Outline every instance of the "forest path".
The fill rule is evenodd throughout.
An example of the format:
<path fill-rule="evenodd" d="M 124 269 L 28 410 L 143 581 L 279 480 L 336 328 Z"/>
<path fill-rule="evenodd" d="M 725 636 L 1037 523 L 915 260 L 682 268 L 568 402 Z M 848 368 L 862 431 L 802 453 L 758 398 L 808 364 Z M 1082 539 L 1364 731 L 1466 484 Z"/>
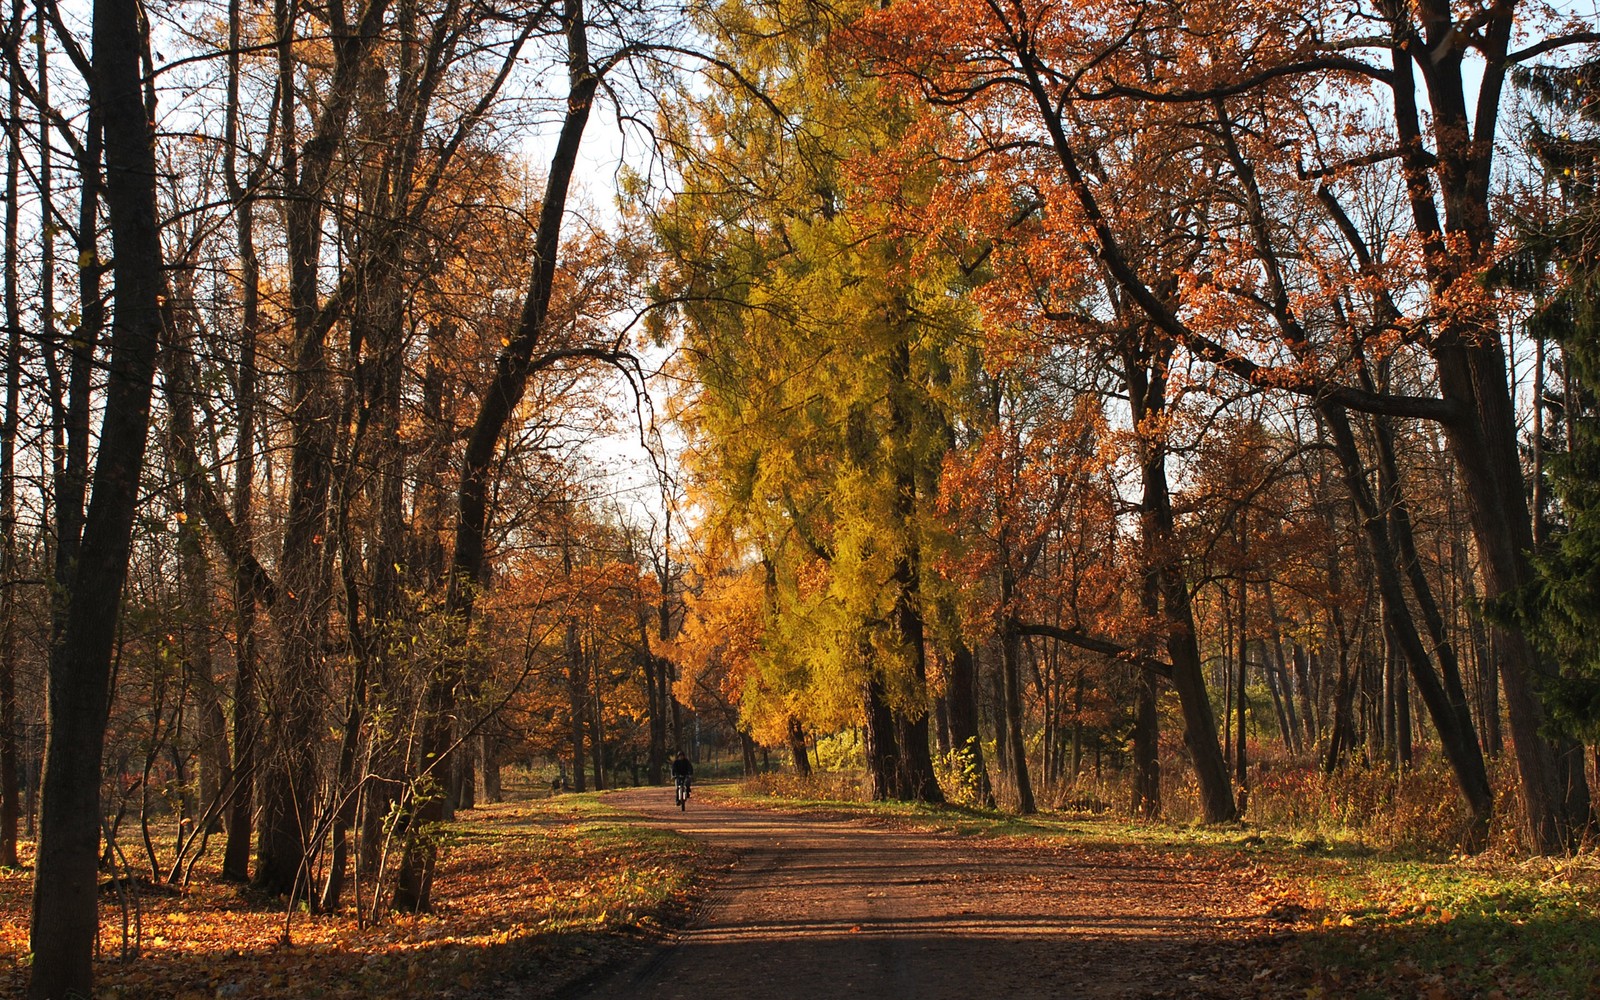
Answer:
<path fill-rule="evenodd" d="M 857 818 L 798 815 L 696 795 L 682 814 L 673 805 L 671 788 L 628 789 L 605 796 L 606 804 L 706 843 L 732 860 L 709 889 L 707 901 L 678 938 L 575 995 L 586 1000 L 770 998 L 880 998 L 934 1000 L 981 997 L 1040 998 L 1253 997 L 1274 995 L 1275 970 L 1266 964 L 1273 934 L 1255 898 L 1251 873 L 1178 853 L 1147 848 L 1015 838 L 980 839 Z"/>

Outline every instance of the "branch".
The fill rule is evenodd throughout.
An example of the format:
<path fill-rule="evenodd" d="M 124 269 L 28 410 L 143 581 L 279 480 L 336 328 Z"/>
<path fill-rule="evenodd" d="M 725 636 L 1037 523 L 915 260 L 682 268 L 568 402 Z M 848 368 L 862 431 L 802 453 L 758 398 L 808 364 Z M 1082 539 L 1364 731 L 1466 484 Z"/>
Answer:
<path fill-rule="evenodd" d="M 1076 629 L 1067 629 L 1043 623 L 1018 623 L 1018 632 L 1022 635 L 1050 638 L 1082 649 L 1103 654 L 1110 658 L 1151 671 L 1171 681 L 1174 667 L 1167 663 L 1127 646 L 1102 637 L 1090 635 Z"/>
<path fill-rule="evenodd" d="M 1508 63 L 1516 64 L 1568 45 L 1600 43 L 1600 32 L 1586 31 L 1548 38 L 1526 48 L 1509 53 L 1505 58 Z"/>
<path fill-rule="evenodd" d="M 1076 96 L 1081 100 L 1095 101 L 1119 98 L 1133 98 L 1158 103 L 1189 103 L 1208 102 L 1248 92 L 1273 79 L 1325 71 L 1342 71 L 1370 78 L 1383 83 L 1391 83 L 1391 72 L 1361 60 L 1345 57 L 1323 57 L 1271 67 L 1232 83 L 1208 89 L 1163 91 L 1116 83 L 1101 91 L 1079 91 Z"/>
<path fill-rule="evenodd" d="M 1357 167 L 1370 166 L 1392 159 L 1403 158 L 1407 152 L 1398 146 L 1382 149 L 1360 156 L 1347 159 L 1338 163 L 1309 169 L 1302 162 L 1296 164 L 1296 172 L 1300 180 L 1320 179 L 1337 175 L 1346 170 Z M 1434 155 L 1424 150 L 1418 158 L 1429 166 L 1437 167 L 1438 161 Z"/>
<path fill-rule="evenodd" d="M 1460 419 L 1462 411 L 1455 403 L 1435 397 L 1389 396 L 1330 383 L 1320 377 L 1297 375 L 1287 381 L 1275 375 L 1276 370 L 1238 355 L 1193 329 L 1147 284 L 1127 255 L 1079 162 L 1074 147 L 1041 79 L 1030 68 L 1029 85 L 1067 181 L 1094 234 L 1089 246 L 1114 279 L 1155 326 L 1198 357 L 1255 386 L 1270 385 L 1320 400 L 1329 400 L 1356 411 L 1450 422 Z"/>
<path fill-rule="evenodd" d="M 270 609 L 276 601 L 277 591 L 275 581 L 243 539 L 238 529 L 206 476 L 196 473 L 192 477 L 200 503 L 202 518 L 231 565 L 248 576 L 251 588 L 263 605 Z M 197 457 L 192 452 L 183 457 L 197 468 Z"/>

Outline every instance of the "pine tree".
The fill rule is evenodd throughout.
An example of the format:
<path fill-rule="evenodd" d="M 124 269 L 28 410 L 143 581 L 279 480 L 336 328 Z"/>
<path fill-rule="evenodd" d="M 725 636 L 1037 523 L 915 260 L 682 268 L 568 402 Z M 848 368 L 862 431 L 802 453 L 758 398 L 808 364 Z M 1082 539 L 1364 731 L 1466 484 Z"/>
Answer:
<path fill-rule="evenodd" d="M 1518 597 L 1516 611 L 1543 652 L 1559 661 L 1561 672 L 1543 691 L 1553 721 L 1572 735 L 1592 742 L 1600 737 L 1600 599 L 1600 404 L 1595 391 L 1600 382 L 1600 139 L 1600 63 L 1600 58 L 1573 66 L 1530 68 L 1516 80 L 1555 114 L 1558 126 L 1533 122 L 1528 146 L 1561 197 L 1562 213 L 1547 223 L 1525 228 L 1519 254 L 1506 271 L 1524 283 L 1549 283 L 1552 271 L 1557 284 L 1530 320 L 1530 333 L 1560 345 L 1565 389 L 1540 401 L 1560 410 L 1567 431 L 1546 465 L 1547 482 L 1557 507 L 1546 544 L 1535 560 L 1536 578 Z"/>

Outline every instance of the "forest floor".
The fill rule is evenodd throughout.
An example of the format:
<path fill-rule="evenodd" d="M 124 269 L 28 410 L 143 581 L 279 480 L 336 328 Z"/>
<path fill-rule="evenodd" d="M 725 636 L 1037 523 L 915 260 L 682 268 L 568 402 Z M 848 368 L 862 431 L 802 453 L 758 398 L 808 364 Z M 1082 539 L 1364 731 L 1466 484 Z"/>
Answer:
<path fill-rule="evenodd" d="M 1202 830 L 1065 813 L 1022 819 L 963 809 L 770 799 L 730 786 L 708 786 L 680 814 L 667 787 L 513 801 L 463 813 L 443 839 L 435 913 L 360 922 L 351 906 L 332 916 L 292 911 L 217 880 L 203 861 L 182 893 L 153 887 L 143 879 L 133 901 L 111 889 L 104 894 L 96 996 L 146 1000 L 409 997 L 491 1000 L 662 998 L 1010 997 L 1245 998 L 1421 997 L 1429 1000 L 1600 997 L 1600 863 L 1592 854 L 1568 859 L 1396 858 L 1344 844 L 1294 840 L 1246 827 Z M 21 995 L 27 972 L 27 916 L 31 872 L 0 869 L 0 996 Z"/>

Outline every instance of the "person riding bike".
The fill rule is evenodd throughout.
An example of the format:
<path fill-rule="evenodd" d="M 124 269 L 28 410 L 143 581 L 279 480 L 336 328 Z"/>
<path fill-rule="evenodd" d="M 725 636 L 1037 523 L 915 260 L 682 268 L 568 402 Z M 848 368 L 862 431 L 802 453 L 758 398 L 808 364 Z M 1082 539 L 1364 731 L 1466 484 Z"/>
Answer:
<path fill-rule="evenodd" d="M 675 782 L 677 803 L 681 810 L 688 798 L 694 769 L 692 764 L 685 753 L 680 750 L 672 764 L 672 774 Z"/>

